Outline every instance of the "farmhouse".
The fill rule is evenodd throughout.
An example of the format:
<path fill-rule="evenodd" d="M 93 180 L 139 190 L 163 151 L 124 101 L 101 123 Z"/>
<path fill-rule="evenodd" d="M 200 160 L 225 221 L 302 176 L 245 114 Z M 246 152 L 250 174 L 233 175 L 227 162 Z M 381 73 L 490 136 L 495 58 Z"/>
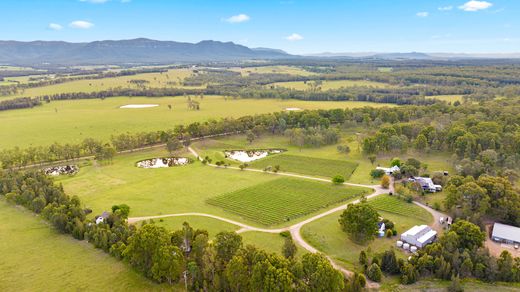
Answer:
<path fill-rule="evenodd" d="M 96 224 L 99 224 L 105 222 L 106 218 L 107 220 L 109 216 L 109 213 L 105 211 L 101 215 L 96 217 Z"/>
<path fill-rule="evenodd" d="M 512 226 L 499 223 L 495 223 L 493 227 L 492 238 L 494 241 L 501 242 L 509 244 L 520 244 L 520 228 Z"/>
<path fill-rule="evenodd" d="M 386 175 L 392 175 L 392 174 L 400 171 L 400 168 L 397 166 L 393 166 L 389 168 L 381 167 L 376 167 L 377 170 L 382 170 L 384 171 Z"/>
<path fill-rule="evenodd" d="M 432 243 L 436 239 L 437 233 L 436 231 L 432 230 L 429 226 L 425 225 L 418 225 L 401 234 L 401 241 L 402 241 L 419 248 L 422 248 L 428 244 Z"/>
<path fill-rule="evenodd" d="M 412 177 L 408 180 L 411 182 L 417 182 L 421 186 L 424 191 L 433 192 L 442 191 L 442 186 L 440 185 L 434 184 L 431 178 L 425 177 Z"/>

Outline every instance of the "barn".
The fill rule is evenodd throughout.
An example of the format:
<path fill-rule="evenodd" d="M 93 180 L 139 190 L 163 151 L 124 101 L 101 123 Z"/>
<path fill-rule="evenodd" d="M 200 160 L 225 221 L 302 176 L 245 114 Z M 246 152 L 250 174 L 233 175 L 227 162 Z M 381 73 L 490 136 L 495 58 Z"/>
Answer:
<path fill-rule="evenodd" d="M 512 226 L 499 223 L 495 223 L 493 227 L 492 235 L 492 239 L 495 241 L 504 243 L 509 244 L 520 244 L 520 228 Z"/>

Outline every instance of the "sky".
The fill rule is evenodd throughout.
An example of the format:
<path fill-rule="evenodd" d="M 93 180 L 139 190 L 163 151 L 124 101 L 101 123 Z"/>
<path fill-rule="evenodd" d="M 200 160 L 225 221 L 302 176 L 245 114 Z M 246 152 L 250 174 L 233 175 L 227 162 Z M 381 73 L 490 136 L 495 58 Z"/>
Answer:
<path fill-rule="evenodd" d="M 75 0 L 0 0 L 0 40 L 32 41 L 37 40 L 59 40 L 75 42 L 127 39 L 143 37 L 152 39 L 188 42 L 198 42 L 202 40 L 230 41 L 251 47 L 265 47 L 281 49 L 296 54 L 308 54 L 326 52 L 400 52 L 503 53 L 520 52 L 520 0 L 323 0 L 317 1 L 303 0 Z"/>

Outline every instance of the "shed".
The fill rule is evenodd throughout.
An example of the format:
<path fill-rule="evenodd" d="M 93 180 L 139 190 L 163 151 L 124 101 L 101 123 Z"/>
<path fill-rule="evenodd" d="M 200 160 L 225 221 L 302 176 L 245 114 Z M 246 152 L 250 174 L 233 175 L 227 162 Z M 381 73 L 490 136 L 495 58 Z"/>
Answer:
<path fill-rule="evenodd" d="M 520 228 L 515 226 L 507 225 L 499 223 L 495 223 L 493 227 L 492 238 L 494 241 L 501 242 L 509 244 L 520 244 Z"/>
<path fill-rule="evenodd" d="M 418 247 L 418 248 L 422 248 L 428 244 L 433 242 L 436 238 L 437 232 L 430 227 L 426 225 L 417 225 L 400 235 L 402 241 Z"/>
<path fill-rule="evenodd" d="M 105 220 L 108 219 L 109 215 L 109 213 L 105 211 L 101 214 L 102 215 L 97 216 L 95 221 L 97 225 L 98 224 L 102 223 L 107 221 Z"/>

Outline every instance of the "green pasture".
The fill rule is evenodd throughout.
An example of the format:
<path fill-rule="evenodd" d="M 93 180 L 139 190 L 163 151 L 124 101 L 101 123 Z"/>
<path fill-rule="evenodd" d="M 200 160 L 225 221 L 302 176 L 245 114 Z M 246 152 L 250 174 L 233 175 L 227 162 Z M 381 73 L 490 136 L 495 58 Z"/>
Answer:
<path fill-rule="evenodd" d="M 158 285 L 153 283 L 122 262 L 95 248 L 85 241 L 77 241 L 69 235 L 61 235 L 46 222 L 29 211 L 6 203 L 4 199 L 0 199 L 0 252 L 1 256 L 0 265 L 0 291 L 82 291 L 93 290 L 132 291 L 167 290 L 172 289 L 165 285 Z M 174 287 L 177 291 L 181 287 Z"/>
<path fill-rule="evenodd" d="M 49 145 L 55 142 L 66 143 L 79 143 L 85 138 L 90 137 L 107 141 L 111 135 L 127 132 L 138 132 L 174 129 L 175 125 L 206 121 L 215 118 L 232 117 L 281 111 L 289 107 L 296 107 L 304 109 L 318 109 L 349 108 L 369 106 L 386 106 L 386 104 L 380 104 L 365 102 L 334 102 L 326 101 L 320 102 L 293 100 L 263 99 L 227 99 L 221 96 L 206 96 L 201 100 L 196 98 L 200 103 L 200 111 L 188 110 L 186 97 L 167 97 L 159 98 L 137 97 L 116 97 L 103 100 L 99 99 L 56 101 L 30 109 L 12 110 L 0 112 L 0 149 L 10 148 L 17 146 L 22 148 L 30 146 Z M 128 104 L 159 104 L 158 108 L 122 109 L 120 107 Z M 172 105 L 173 109 L 169 110 L 168 105 Z"/>
<path fill-rule="evenodd" d="M 98 79 L 87 79 L 71 81 L 62 83 L 44 86 L 25 89 L 14 95 L 0 97 L 0 99 L 7 99 L 24 96 L 37 96 L 57 94 L 62 93 L 79 92 L 83 92 L 87 93 L 107 90 L 121 87 L 122 88 L 139 88 L 139 86 L 128 81 L 135 80 L 145 80 L 149 82 L 145 84 L 146 87 L 161 88 L 175 88 L 184 87 L 182 83 L 184 79 L 194 72 L 190 69 L 172 69 L 167 72 L 161 73 L 147 73 Z M 186 87 L 189 88 L 201 88 L 199 87 Z"/>
<path fill-rule="evenodd" d="M 357 163 L 344 160 L 336 160 L 302 156 L 286 154 L 281 154 L 279 155 L 273 155 L 252 163 L 253 168 L 263 169 L 268 166 L 272 166 L 279 165 L 281 171 L 295 173 L 331 178 L 336 175 L 341 175 L 348 180 L 357 167 Z"/>
<path fill-rule="evenodd" d="M 426 96 L 427 99 L 435 99 L 443 101 L 450 103 L 452 103 L 456 101 L 463 102 L 464 98 L 464 96 L 462 95 L 437 95 L 433 96 Z"/>
<path fill-rule="evenodd" d="M 228 193 L 208 199 L 208 203 L 222 208 L 227 211 L 263 225 L 269 226 L 291 221 L 303 216 L 319 210 L 325 207 L 339 203 L 360 195 L 369 193 L 368 189 L 353 187 L 349 187 L 322 182 L 283 177 L 281 178 Z"/>
<path fill-rule="evenodd" d="M 331 80 L 329 81 L 323 81 L 322 85 L 320 86 L 322 91 L 340 89 L 340 88 L 357 87 L 368 87 L 383 88 L 392 87 L 392 85 L 380 82 L 369 81 L 363 80 Z M 280 82 L 269 84 L 278 87 L 282 87 L 289 88 L 297 90 L 307 90 L 311 89 L 311 81 L 306 82 L 302 81 L 295 81 L 291 82 Z"/>
<path fill-rule="evenodd" d="M 307 242 L 321 251 L 330 256 L 346 267 L 360 271 L 361 268 L 358 264 L 359 253 L 363 250 L 368 251 L 369 258 L 375 254 L 382 252 L 394 246 L 398 237 L 386 238 L 377 238 L 367 244 L 358 244 L 350 240 L 345 232 L 342 231 L 338 220 L 341 213 L 337 212 L 302 226 L 302 235 Z M 391 212 L 387 212 L 388 208 L 378 209 L 379 214 L 395 223 L 395 227 L 399 234 L 418 224 L 430 224 L 433 219 L 431 215 L 425 210 L 418 206 L 387 195 L 381 195 L 368 202 L 378 208 L 389 202 L 395 207 Z M 396 248 L 397 255 L 405 258 L 405 254 Z"/>

